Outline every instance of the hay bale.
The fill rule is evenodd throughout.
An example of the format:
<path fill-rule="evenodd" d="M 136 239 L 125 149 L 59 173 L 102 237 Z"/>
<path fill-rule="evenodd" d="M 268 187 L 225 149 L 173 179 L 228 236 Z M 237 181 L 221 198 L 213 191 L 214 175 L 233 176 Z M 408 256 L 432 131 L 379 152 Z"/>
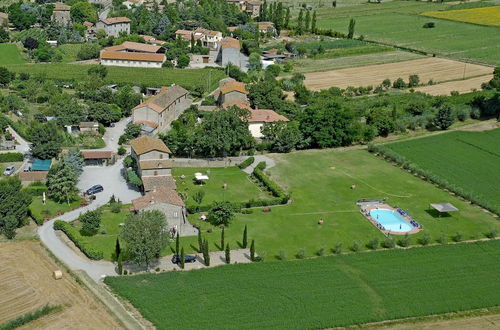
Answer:
<path fill-rule="evenodd" d="M 55 280 L 63 279 L 62 278 L 62 271 L 60 270 L 56 270 L 53 272 L 53 276 Z"/>

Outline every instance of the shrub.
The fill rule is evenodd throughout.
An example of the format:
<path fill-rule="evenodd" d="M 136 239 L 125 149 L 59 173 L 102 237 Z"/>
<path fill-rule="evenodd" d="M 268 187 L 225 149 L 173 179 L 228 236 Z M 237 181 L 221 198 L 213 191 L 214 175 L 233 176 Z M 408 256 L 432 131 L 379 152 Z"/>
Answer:
<path fill-rule="evenodd" d="M 461 232 L 457 232 L 452 238 L 454 242 L 461 242 L 463 238 L 463 233 Z"/>
<path fill-rule="evenodd" d="M 82 231 L 85 235 L 89 235 L 91 236 L 96 234 L 98 229 L 99 229 L 101 221 L 101 213 L 98 211 L 87 211 L 80 217 L 80 221 L 82 224 Z"/>
<path fill-rule="evenodd" d="M 428 22 L 424 24 L 423 27 L 424 28 L 433 28 L 435 27 L 435 23 L 433 22 Z"/>
<path fill-rule="evenodd" d="M 495 239 L 497 235 L 497 231 L 496 229 L 492 229 L 485 234 L 486 237 L 491 239 Z"/>
<path fill-rule="evenodd" d="M 410 244 L 411 240 L 408 234 L 404 234 L 406 235 L 398 241 L 398 245 L 400 245 L 402 247 L 408 247 Z"/>
<path fill-rule="evenodd" d="M 304 249 L 300 249 L 297 253 L 296 257 L 298 258 L 296 259 L 304 259 L 305 257 L 305 251 Z"/>
<path fill-rule="evenodd" d="M 337 243 L 335 246 L 334 251 L 335 254 L 341 254 L 342 252 L 342 245 L 341 243 Z"/>
<path fill-rule="evenodd" d="M 61 220 L 56 220 L 53 225 L 54 230 L 59 230 L 63 231 L 74 244 L 89 258 L 95 260 L 99 260 L 103 258 L 103 252 L 89 245 L 88 243 L 84 242 L 83 238 L 80 234 L 77 229 L 72 226 L 68 223 Z"/>
<path fill-rule="evenodd" d="M 373 238 L 375 239 L 370 240 L 368 244 L 367 245 L 368 248 L 374 250 L 376 250 L 377 249 L 379 245 L 379 241 L 378 238 Z"/>
<path fill-rule="evenodd" d="M 356 252 L 358 252 L 360 250 L 360 246 L 358 242 L 354 241 L 352 246 L 351 247 L 351 251 Z"/>
<path fill-rule="evenodd" d="M 382 245 L 383 245 L 384 248 L 394 248 L 395 246 L 395 242 L 392 236 L 388 235 L 390 236 L 387 236 Z"/>
<path fill-rule="evenodd" d="M 6 153 L 0 154 L 0 163 L 13 162 L 21 162 L 25 159 L 24 158 L 23 154 L 14 152 L 10 152 Z"/>
<path fill-rule="evenodd" d="M 115 202 L 110 204 L 110 208 L 112 213 L 118 213 L 120 212 L 122 207 L 122 203 L 120 202 Z"/>
<path fill-rule="evenodd" d="M 403 79 L 401 78 L 396 79 L 393 83 L 393 88 L 402 89 L 406 87 L 407 86 Z"/>
<path fill-rule="evenodd" d="M 117 151 L 118 155 L 120 155 L 121 156 L 126 154 L 126 149 L 122 146 L 120 146 Z"/>
<path fill-rule="evenodd" d="M 280 250 L 279 254 L 278 259 L 283 261 L 286 260 L 286 254 L 284 250 Z"/>
<path fill-rule="evenodd" d="M 253 157 L 248 157 L 248 158 L 236 166 L 238 166 L 238 168 L 243 169 L 247 168 L 249 166 L 254 163 L 255 158 Z"/>
<path fill-rule="evenodd" d="M 245 214 L 252 214 L 253 212 L 253 210 L 251 209 L 242 209 L 240 212 L 240 213 Z"/>
<path fill-rule="evenodd" d="M 24 325 L 40 318 L 53 312 L 61 311 L 62 306 L 55 306 L 45 305 L 45 306 L 34 311 L 26 313 L 16 318 L 1 324 L 0 325 L 0 330 L 10 330 L 18 328 Z"/>
<path fill-rule="evenodd" d="M 317 256 L 323 256 L 325 253 L 325 248 L 321 247 L 323 248 L 321 248 L 316 252 Z"/>
<path fill-rule="evenodd" d="M 442 244 L 446 244 L 446 238 L 444 233 L 441 233 L 438 239 L 437 240 L 438 243 Z"/>
<path fill-rule="evenodd" d="M 25 188 L 24 187 L 24 191 L 28 192 L 31 196 L 42 196 L 45 191 L 46 195 L 48 191 L 48 188 L 41 182 L 34 182 Z"/>

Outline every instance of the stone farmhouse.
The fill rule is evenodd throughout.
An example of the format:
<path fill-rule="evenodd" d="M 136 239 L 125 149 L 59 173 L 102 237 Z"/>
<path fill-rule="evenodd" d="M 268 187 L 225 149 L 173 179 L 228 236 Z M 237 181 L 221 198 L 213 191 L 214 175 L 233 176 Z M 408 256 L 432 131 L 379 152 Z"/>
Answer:
<path fill-rule="evenodd" d="M 120 33 L 130 34 L 130 30 L 131 20 L 127 17 L 115 17 L 109 18 L 99 20 L 96 24 L 96 30 L 101 30 L 101 29 L 105 31 L 106 35 L 110 36 L 111 35 L 115 37 L 119 37 Z"/>
<path fill-rule="evenodd" d="M 191 41 L 193 35 L 195 42 L 201 41 L 203 47 L 206 47 L 212 49 L 217 49 L 220 42 L 223 38 L 222 36 L 222 32 L 205 29 L 201 28 L 197 28 L 197 29 L 193 31 L 185 30 L 177 30 L 175 33 L 177 38 L 181 38 L 186 41 Z M 191 44 L 188 45 L 191 47 Z"/>
<path fill-rule="evenodd" d="M 144 102 L 132 109 L 132 122 L 141 125 L 144 133 L 148 135 L 164 132 L 169 128 L 171 123 L 175 120 L 191 105 L 192 101 L 188 96 L 188 91 L 177 85 L 169 87 L 162 87 L 159 93 L 153 96 Z"/>
<path fill-rule="evenodd" d="M 52 15 L 52 21 L 66 26 L 67 25 L 71 23 L 71 18 L 70 13 L 71 7 L 61 2 L 56 2 L 55 4 L 54 2 L 54 7 Z"/>
<path fill-rule="evenodd" d="M 148 136 L 142 136 L 131 141 L 131 156 L 136 162 L 138 174 L 143 180 L 148 177 L 168 177 L 173 180 L 171 175 L 172 161 L 170 157 L 171 152 L 161 139 Z M 155 187 L 144 184 L 144 190 L 149 191 L 155 189 Z M 166 187 L 172 188 L 171 184 Z M 171 180 L 165 180 L 166 182 Z"/>
<path fill-rule="evenodd" d="M 240 103 L 248 103 L 248 98 L 247 96 L 249 92 L 247 91 L 244 83 L 233 80 L 229 80 L 224 82 L 223 82 L 218 91 L 218 95 L 217 100 L 219 105 L 223 107 L 227 107 L 228 105 Z"/>
<path fill-rule="evenodd" d="M 279 114 L 272 110 L 268 109 L 257 109 L 253 110 L 250 110 L 250 116 L 248 119 L 249 130 L 251 134 L 254 138 L 263 138 L 262 130 L 265 124 L 267 123 L 280 122 L 278 121 L 288 122 L 289 119 Z"/>
<path fill-rule="evenodd" d="M 245 2 L 245 12 L 249 14 L 252 18 L 258 17 L 259 15 L 261 5 L 261 1 L 257 0 L 251 0 Z"/>
<path fill-rule="evenodd" d="M 218 50 L 217 62 L 220 62 L 221 66 L 226 66 L 230 63 L 235 65 L 241 68 L 241 58 L 240 49 L 241 49 L 239 41 L 237 39 L 229 37 L 224 37 L 220 42 L 220 46 Z"/>
<path fill-rule="evenodd" d="M 274 26 L 274 23 L 270 22 L 259 22 L 258 25 L 258 29 L 260 33 L 267 34 L 276 35 L 277 32 Z"/>
<path fill-rule="evenodd" d="M 166 59 L 164 54 L 165 50 L 164 47 L 127 41 L 119 45 L 108 47 L 104 49 L 100 52 L 100 62 L 102 65 L 111 66 L 138 67 L 147 68 L 161 68 Z"/>

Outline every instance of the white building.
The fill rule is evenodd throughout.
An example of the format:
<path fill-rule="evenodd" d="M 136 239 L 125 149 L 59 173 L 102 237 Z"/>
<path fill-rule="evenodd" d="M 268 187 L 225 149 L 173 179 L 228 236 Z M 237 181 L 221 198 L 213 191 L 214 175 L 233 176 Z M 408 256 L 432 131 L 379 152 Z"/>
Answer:
<path fill-rule="evenodd" d="M 251 134 L 254 138 L 262 138 L 263 136 L 262 131 L 264 124 L 268 123 L 279 122 L 279 121 L 288 122 L 289 119 L 279 114 L 272 110 L 264 109 L 260 110 L 253 110 L 249 111 L 250 113 L 250 117 L 248 120 L 249 130 Z"/>
<path fill-rule="evenodd" d="M 100 61 L 101 65 L 110 66 L 132 67 L 151 68 L 161 68 L 166 59 L 165 54 L 149 53 L 126 52 L 116 51 L 102 51 Z"/>
<path fill-rule="evenodd" d="M 127 17 L 115 17 L 111 18 L 102 19 L 96 23 L 96 30 L 104 30 L 108 36 L 111 35 L 117 37 L 122 33 L 130 34 L 130 30 L 131 20 Z"/>

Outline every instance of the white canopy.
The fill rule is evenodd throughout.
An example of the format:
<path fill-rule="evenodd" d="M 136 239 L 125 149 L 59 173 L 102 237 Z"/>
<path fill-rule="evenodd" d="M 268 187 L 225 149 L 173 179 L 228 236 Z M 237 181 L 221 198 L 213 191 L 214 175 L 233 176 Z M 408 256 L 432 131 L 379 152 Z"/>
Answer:
<path fill-rule="evenodd" d="M 432 208 L 433 208 L 442 213 L 445 212 L 450 212 L 459 211 L 458 208 L 457 208 L 450 203 L 437 203 L 435 204 L 430 204 Z"/>

